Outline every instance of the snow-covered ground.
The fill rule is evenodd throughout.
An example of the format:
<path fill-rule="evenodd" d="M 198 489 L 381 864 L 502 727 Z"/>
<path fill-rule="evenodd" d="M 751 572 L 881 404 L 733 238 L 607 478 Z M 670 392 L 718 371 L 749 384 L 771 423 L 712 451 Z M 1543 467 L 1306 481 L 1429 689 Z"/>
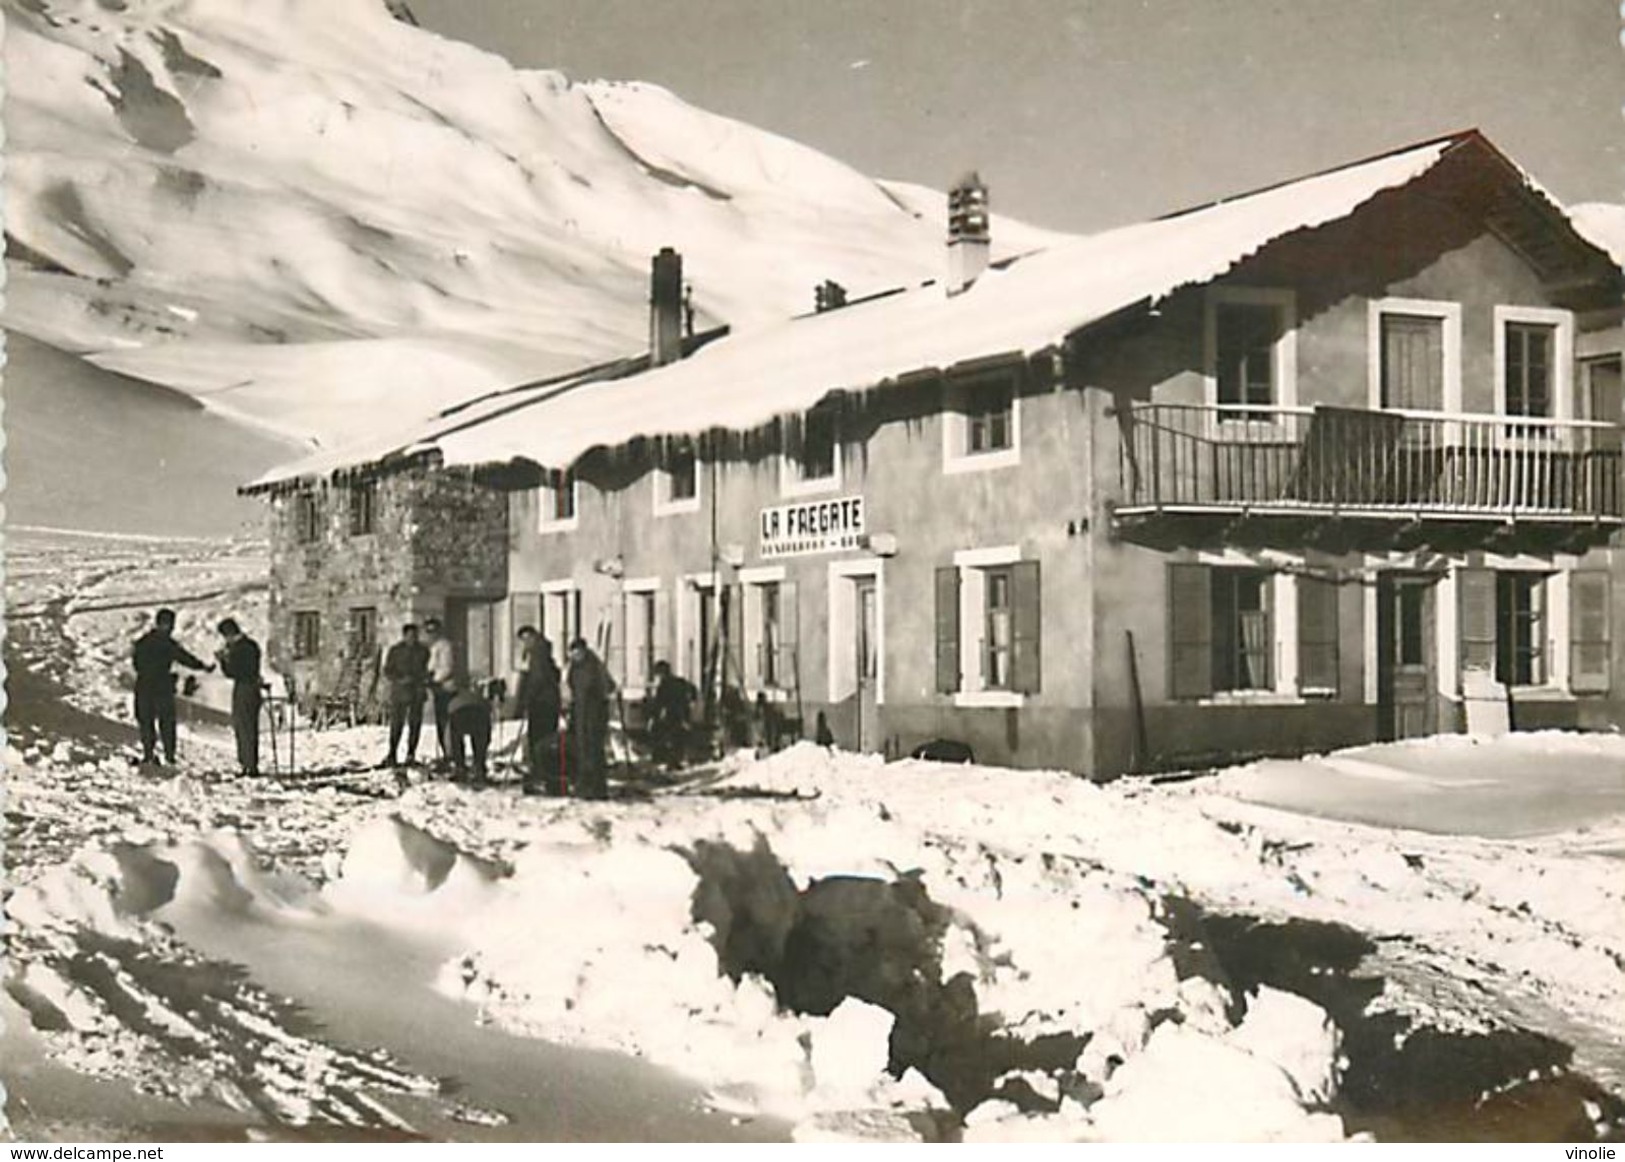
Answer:
<path fill-rule="evenodd" d="M 745 754 L 680 783 L 625 782 L 609 804 L 523 799 L 508 785 L 485 791 L 341 768 L 376 757 L 382 738 L 371 728 L 301 738 L 301 753 L 332 774 L 247 782 L 219 775 L 225 739 L 198 731 L 180 773 L 144 779 L 126 765 L 117 728 L 74 717 L 54 737 L 29 685 L 12 711 L 8 814 L 12 995 L 30 1014 L 40 1043 L 73 1068 L 197 1103 L 234 1102 L 270 1123 L 339 1122 L 378 1132 L 460 1133 L 513 1119 L 516 1101 L 471 1063 L 453 1100 L 428 1049 L 388 1029 L 431 1007 L 474 1028 L 629 1054 L 687 1077 L 736 1118 L 781 1117 L 797 1138 L 1228 1140 L 1619 1135 L 1625 1076 L 1625 881 L 1618 858 L 1625 738 L 1553 735 L 1373 748 L 1295 763 L 1268 763 L 1186 783 L 1093 785 L 1065 775 L 881 760 L 803 746 L 760 760 Z M 49 654 L 116 641 L 126 628 L 79 607 L 72 639 L 28 625 L 66 611 L 44 597 L 73 577 L 96 596 L 197 597 L 209 613 L 239 561 L 234 549 L 121 546 L 102 563 L 25 555 L 14 581 L 13 647 L 39 642 L 27 664 L 76 684 L 88 669 Z M 374 1016 L 332 1043 L 294 1020 L 291 1007 L 380 974 L 391 941 L 427 950 Z M 265 949 L 329 939 L 348 950 L 312 988 Z M 1374 783 L 1395 803 L 1423 797 L 1431 808 L 1406 829 L 1350 820 L 1371 810 Z M 1552 805 L 1537 825 L 1497 826 L 1528 813 L 1513 789 L 1538 779 Z M 246 977 L 209 976 L 223 948 L 247 963 Z"/>

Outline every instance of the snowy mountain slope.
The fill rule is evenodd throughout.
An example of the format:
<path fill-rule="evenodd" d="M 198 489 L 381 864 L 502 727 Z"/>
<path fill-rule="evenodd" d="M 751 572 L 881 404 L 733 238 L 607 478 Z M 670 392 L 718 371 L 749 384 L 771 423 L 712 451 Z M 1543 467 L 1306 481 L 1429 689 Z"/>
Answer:
<path fill-rule="evenodd" d="M 175 391 L 119 376 L 20 335 L 8 335 L 4 386 L 5 466 L 5 515 L 10 531 L 25 525 L 107 532 L 215 537 L 261 526 L 264 506 L 235 496 L 235 486 L 246 472 L 267 467 L 298 454 L 299 446 L 214 415 Z"/>
<path fill-rule="evenodd" d="M 557 73 L 516 70 L 498 57 L 392 19 L 381 0 L 126 0 L 0 0 L 7 15 L 7 226 L 12 266 L 5 320 L 10 327 L 111 369 L 175 386 L 280 427 L 332 438 L 352 434 L 371 408 L 428 411 L 470 387 L 506 384 L 643 345 L 648 255 L 667 244 L 684 252 L 700 322 L 743 326 L 810 308 L 813 285 L 832 277 L 857 294 L 938 275 L 942 262 L 942 214 L 920 211 L 918 190 L 882 185 L 811 149 L 687 105 L 668 92 L 645 84 L 573 83 Z M 1053 237 L 1002 219 L 994 225 L 996 254 L 1032 249 Z M 365 345 L 382 339 L 396 356 L 380 373 Z"/>

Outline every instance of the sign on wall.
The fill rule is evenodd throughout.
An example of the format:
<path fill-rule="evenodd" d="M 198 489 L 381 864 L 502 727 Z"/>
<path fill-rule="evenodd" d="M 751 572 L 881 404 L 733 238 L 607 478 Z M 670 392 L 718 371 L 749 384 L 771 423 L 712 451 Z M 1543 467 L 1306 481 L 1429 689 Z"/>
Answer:
<path fill-rule="evenodd" d="M 760 555 L 769 558 L 835 552 L 858 548 L 864 534 L 864 502 L 861 496 L 793 503 L 766 508 L 760 511 Z"/>

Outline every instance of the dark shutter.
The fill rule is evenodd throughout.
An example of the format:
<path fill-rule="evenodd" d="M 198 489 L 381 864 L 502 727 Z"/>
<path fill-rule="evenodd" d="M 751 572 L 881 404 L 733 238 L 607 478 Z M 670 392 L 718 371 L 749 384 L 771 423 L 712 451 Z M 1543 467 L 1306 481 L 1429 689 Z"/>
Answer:
<path fill-rule="evenodd" d="M 1496 575 L 1492 570 L 1468 568 L 1458 572 L 1460 657 L 1462 670 L 1494 671 L 1496 659 Z"/>
<path fill-rule="evenodd" d="M 779 583 L 779 637 L 776 673 L 779 687 L 787 689 L 800 689 L 799 652 L 799 593 L 797 581 L 787 580 Z"/>
<path fill-rule="evenodd" d="M 1041 687 L 1041 626 L 1040 566 L 1038 561 L 1020 561 L 1011 567 L 1012 584 L 1013 630 L 1011 688 L 1017 692 L 1027 694 L 1038 693 Z"/>
<path fill-rule="evenodd" d="M 1572 573 L 1570 595 L 1571 659 L 1570 688 L 1575 693 L 1605 693 L 1610 687 L 1611 628 L 1610 607 L 1610 573 L 1605 570 L 1583 570 Z"/>
<path fill-rule="evenodd" d="M 1211 571 L 1208 566 L 1195 564 L 1169 564 L 1168 569 L 1169 622 L 1169 694 L 1174 699 L 1201 698 L 1213 692 L 1213 660 L 1211 614 Z"/>
<path fill-rule="evenodd" d="M 1304 576 L 1298 582 L 1299 681 L 1301 690 L 1337 691 L 1339 674 L 1339 587 L 1333 580 Z"/>
<path fill-rule="evenodd" d="M 961 688 L 960 641 L 960 580 L 958 567 L 948 566 L 937 569 L 935 578 L 937 689 L 938 693 L 955 693 Z"/>
<path fill-rule="evenodd" d="M 727 637 L 723 684 L 742 686 L 745 678 L 744 661 L 745 645 L 744 630 L 743 585 L 728 585 L 725 590 L 727 605 Z"/>

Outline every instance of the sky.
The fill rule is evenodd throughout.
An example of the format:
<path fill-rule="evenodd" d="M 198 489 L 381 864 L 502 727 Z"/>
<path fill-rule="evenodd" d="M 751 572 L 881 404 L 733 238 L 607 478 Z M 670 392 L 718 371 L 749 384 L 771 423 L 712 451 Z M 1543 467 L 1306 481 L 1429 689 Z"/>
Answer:
<path fill-rule="evenodd" d="M 973 167 L 988 181 L 996 209 L 1050 228 L 1087 231 L 1229 196 L 1467 127 L 1478 126 L 1564 202 L 1625 201 L 1625 52 L 1615 0 L 408 0 L 422 25 L 500 53 L 519 66 L 556 68 L 574 79 L 644 80 L 661 84 L 693 104 L 790 136 L 874 175 L 945 188 Z"/>

